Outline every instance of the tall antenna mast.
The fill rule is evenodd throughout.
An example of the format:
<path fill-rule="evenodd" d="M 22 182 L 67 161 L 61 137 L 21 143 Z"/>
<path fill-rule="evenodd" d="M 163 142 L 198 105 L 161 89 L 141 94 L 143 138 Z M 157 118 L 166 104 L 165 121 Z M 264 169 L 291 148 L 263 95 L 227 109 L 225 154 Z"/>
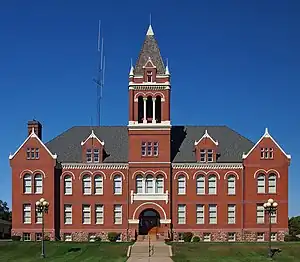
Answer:
<path fill-rule="evenodd" d="M 101 37 L 100 31 L 101 33 L 101 20 L 99 20 L 98 37 L 97 50 L 99 58 L 98 67 L 97 78 L 93 80 L 96 83 L 97 99 L 96 122 L 99 127 L 101 123 L 101 116 L 102 110 L 101 105 L 103 94 L 104 81 L 105 71 L 105 65 L 104 46 L 104 39 L 105 38 Z"/>

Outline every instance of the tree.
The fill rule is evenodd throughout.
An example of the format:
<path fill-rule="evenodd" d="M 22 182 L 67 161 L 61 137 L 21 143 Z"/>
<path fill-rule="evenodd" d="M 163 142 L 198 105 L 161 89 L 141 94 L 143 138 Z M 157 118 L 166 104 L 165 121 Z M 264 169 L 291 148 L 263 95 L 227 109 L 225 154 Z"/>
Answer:
<path fill-rule="evenodd" d="M 296 216 L 298 217 L 292 217 L 290 218 L 288 223 L 289 229 L 289 234 L 295 236 L 300 234 L 300 216 Z"/>
<path fill-rule="evenodd" d="M 7 220 L 7 221 L 11 221 L 12 213 L 9 209 L 7 202 L 0 200 L 0 219 Z"/>

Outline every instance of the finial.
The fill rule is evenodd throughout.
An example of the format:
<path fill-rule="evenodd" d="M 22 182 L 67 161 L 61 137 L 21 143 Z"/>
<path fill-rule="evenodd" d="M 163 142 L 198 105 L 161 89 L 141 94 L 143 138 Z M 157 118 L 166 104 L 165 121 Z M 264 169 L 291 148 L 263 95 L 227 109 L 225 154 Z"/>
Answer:
<path fill-rule="evenodd" d="M 265 128 L 264 138 L 265 137 L 270 137 L 270 135 L 268 131 L 268 128 Z"/>
<path fill-rule="evenodd" d="M 130 77 L 134 76 L 134 69 L 132 61 L 132 59 L 131 57 L 130 64 L 130 70 L 129 75 Z"/>
<path fill-rule="evenodd" d="M 152 21 L 151 12 L 149 15 L 149 25 L 152 25 Z"/>
<path fill-rule="evenodd" d="M 146 35 L 149 36 L 153 36 L 154 34 L 151 24 L 150 24 L 147 31 Z"/>
<path fill-rule="evenodd" d="M 168 64 L 168 57 L 166 60 L 166 64 L 165 73 L 166 75 L 170 75 Z"/>

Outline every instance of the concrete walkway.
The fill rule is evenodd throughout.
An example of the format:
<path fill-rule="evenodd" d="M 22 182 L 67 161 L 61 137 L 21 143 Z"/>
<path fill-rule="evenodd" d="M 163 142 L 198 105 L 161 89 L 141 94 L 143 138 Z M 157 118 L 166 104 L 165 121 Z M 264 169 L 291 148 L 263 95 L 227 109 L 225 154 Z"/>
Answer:
<path fill-rule="evenodd" d="M 131 247 L 130 256 L 127 262 L 170 262 L 174 261 L 170 258 L 170 255 L 172 255 L 171 246 L 167 245 L 163 242 L 152 242 L 151 244 L 151 248 L 150 257 L 149 254 L 149 244 L 146 242 L 135 242 L 133 246 Z"/>

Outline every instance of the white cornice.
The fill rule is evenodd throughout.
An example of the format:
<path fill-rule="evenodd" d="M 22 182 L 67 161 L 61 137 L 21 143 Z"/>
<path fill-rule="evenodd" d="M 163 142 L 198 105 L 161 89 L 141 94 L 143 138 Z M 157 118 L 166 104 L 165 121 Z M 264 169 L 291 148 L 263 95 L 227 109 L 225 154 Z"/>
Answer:
<path fill-rule="evenodd" d="M 173 169 L 243 169 L 243 164 L 241 163 L 201 163 L 173 163 L 172 166 Z"/>
<path fill-rule="evenodd" d="M 87 163 L 63 163 L 61 164 L 63 169 L 128 169 L 128 164 L 126 163 Z"/>
<path fill-rule="evenodd" d="M 161 123 L 149 123 L 143 124 L 145 123 L 139 123 L 136 121 L 129 121 L 128 128 L 130 130 L 170 130 L 171 126 L 171 122 L 169 121 L 164 121 Z"/>

